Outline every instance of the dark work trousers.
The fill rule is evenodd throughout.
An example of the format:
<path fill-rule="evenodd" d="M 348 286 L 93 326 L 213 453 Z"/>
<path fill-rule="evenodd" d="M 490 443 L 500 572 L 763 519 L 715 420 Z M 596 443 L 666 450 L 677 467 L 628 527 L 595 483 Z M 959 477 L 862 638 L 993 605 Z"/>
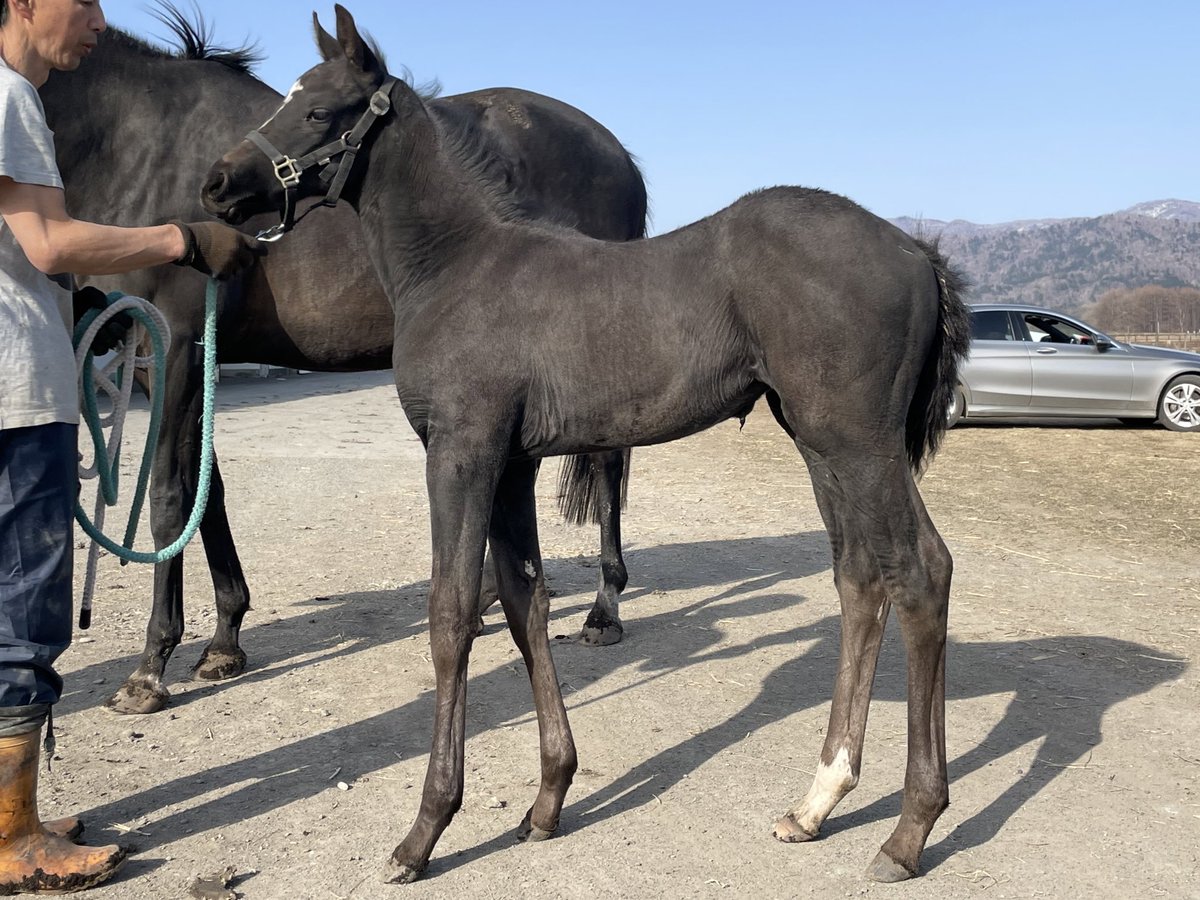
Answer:
<path fill-rule="evenodd" d="M 72 626 L 73 511 L 78 491 L 77 424 L 54 423 L 36 426 L 0 430 L 0 732 L 28 730 L 34 722 L 39 726 L 50 706 L 59 700 L 63 683 L 53 664 L 70 643 Z"/>

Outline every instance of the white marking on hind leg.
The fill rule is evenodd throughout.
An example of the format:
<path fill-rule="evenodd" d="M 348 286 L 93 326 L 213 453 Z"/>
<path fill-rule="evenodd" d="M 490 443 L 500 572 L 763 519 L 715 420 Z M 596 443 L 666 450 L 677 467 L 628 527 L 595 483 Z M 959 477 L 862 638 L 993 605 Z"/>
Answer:
<path fill-rule="evenodd" d="M 858 776 L 852 771 L 848 749 L 842 747 L 829 765 L 820 763 L 809 791 L 804 799 L 789 814 L 801 828 L 810 835 L 816 835 L 821 826 L 838 803 L 857 785 Z"/>

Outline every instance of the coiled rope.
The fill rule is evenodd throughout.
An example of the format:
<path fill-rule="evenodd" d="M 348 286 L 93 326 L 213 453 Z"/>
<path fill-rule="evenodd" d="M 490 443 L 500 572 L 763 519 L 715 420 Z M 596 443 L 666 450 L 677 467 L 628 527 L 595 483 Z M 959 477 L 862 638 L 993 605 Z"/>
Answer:
<path fill-rule="evenodd" d="M 208 499 L 213 455 L 213 419 L 216 358 L 217 281 L 210 278 L 206 292 L 203 340 L 204 362 L 200 469 L 193 509 L 183 531 L 173 543 L 155 552 L 138 552 L 133 547 L 159 434 L 165 383 L 166 350 L 170 342 L 170 329 L 163 314 L 147 301 L 115 291 L 108 295 L 109 306 L 102 310 L 88 310 L 73 331 L 83 420 L 91 435 L 94 457 L 92 466 L 80 465 L 80 480 L 99 478 L 94 519 L 89 519 L 78 498 L 75 505 L 75 517 L 91 540 L 79 620 L 80 629 L 89 628 L 99 551 L 102 547 L 125 562 L 156 564 L 177 556 L 198 530 Z M 121 443 L 136 367 L 146 368 L 151 376 L 150 419 L 137 484 L 122 545 L 111 540 L 102 532 L 105 509 L 117 502 Z M 100 369 L 95 364 L 92 343 L 105 322 L 124 312 L 135 322 L 117 354 Z M 136 355 L 141 333 L 150 337 L 151 355 Z M 112 411 L 105 417 L 99 411 L 98 390 L 108 396 Z M 111 429 L 107 442 L 103 433 L 106 428 Z"/>

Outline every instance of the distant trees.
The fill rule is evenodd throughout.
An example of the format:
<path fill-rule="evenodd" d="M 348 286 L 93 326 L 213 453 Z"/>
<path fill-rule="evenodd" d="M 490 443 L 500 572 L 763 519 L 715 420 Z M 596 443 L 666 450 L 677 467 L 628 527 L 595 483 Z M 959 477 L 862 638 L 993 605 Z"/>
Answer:
<path fill-rule="evenodd" d="M 1114 289 L 1103 294 L 1089 311 L 1090 321 L 1103 331 L 1120 333 L 1139 332 L 1200 332 L 1200 290 L 1184 287 L 1147 286 L 1135 289 Z"/>

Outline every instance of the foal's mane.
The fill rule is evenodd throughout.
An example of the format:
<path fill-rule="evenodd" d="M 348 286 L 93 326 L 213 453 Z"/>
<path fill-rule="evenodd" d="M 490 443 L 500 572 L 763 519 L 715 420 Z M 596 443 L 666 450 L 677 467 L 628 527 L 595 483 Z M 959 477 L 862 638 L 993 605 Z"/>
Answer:
<path fill-rule="evenodd" d="M 111 29 L 104 39 L 147 57 L 213 61 L 243 74 L 253 74 L 254 66 L 265 58 L 261 48 L 253 43 L 235 48 L 222 47 L 213 43 L 213 31 L 197 5 L 193 2 L 192 14 L 195 21 L 168 0 L 157 0 L 157 8 L 149 11 L 154 17 L 171 31 L 176 45 L 169 49 L 161 48 L 118 28 Z"/>

